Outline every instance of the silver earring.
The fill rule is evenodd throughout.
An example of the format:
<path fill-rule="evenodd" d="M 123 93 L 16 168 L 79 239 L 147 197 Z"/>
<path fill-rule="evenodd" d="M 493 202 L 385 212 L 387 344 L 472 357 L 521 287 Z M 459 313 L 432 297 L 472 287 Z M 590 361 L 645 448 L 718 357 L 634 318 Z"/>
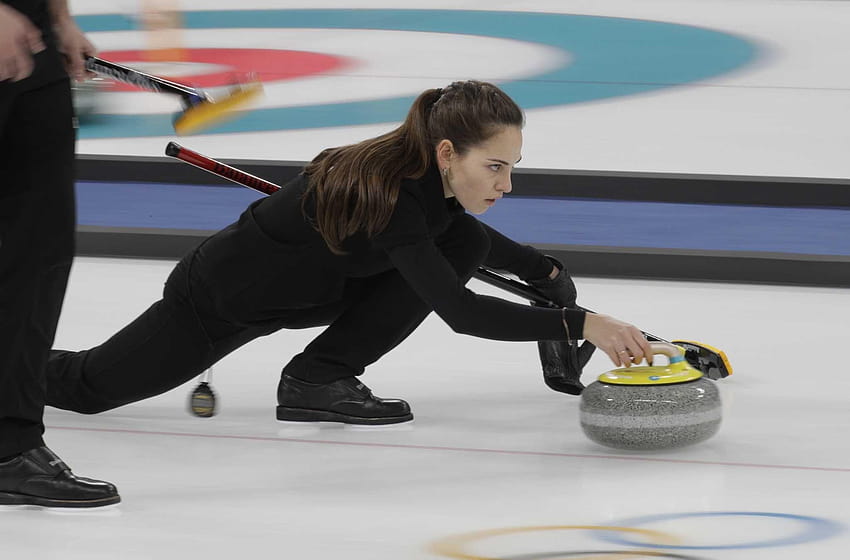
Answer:
<path fill-rule="evenodd" d="M 442 171 L 443 176 L 447 177 L 449 172 L 449 168 L 444 168 Z"/>

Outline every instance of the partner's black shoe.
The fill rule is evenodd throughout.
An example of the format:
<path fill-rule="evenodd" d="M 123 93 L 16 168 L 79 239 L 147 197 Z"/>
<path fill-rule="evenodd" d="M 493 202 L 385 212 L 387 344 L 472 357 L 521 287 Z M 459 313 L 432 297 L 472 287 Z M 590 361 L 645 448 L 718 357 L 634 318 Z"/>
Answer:
<path fill-rule="evenodd" d="M 413 415 L 407 402 L 397 399 L 383 399 L 373 396 L 369 388 L 354 377 L 344 378 L 328 384 L 315 384 L 303 381 L 283 374 L 278 389 L 277 419 L 286 421 L 314 422 L 319 421 L 340 422 L 350 424 L 381 425 L 412 421 Z"/>
<path fill-rule="evenodd" d="M 34 505 L 50 507 L 79 508 L 99 507 L 119 503 L 120 497 L 115 486 L 109 483 L 75 476 L 67 465 L 47 447 L 40 447 L 25 452 L 5 462 L 0 462 L 0 505 Z"/>

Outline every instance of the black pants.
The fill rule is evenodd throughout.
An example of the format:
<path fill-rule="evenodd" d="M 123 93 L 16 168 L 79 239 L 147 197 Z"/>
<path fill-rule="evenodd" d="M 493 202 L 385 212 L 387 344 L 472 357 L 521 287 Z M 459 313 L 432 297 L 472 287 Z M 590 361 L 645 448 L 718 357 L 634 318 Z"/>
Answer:
<path fill-rule="evenodd" d="M 232 351 L 254 339 L 287 328 L 301 328 L 330 325 L 284 368 L 283 372 L 306 381 L 324 383 L 363 373 L 364 369 L 404 340 L 424 319 L 430 310 L 394 269 L 368 278 L 349 279 L 341 299 L 314 307 L 282 312 L 274 319 L 247 326 L 230 324 L 211 314 L 192 298 L 190 266 L 179 266 L 166 282 L 164 296 L 134 321 L 100 346 L 81 352 L 53 351 L 48 366 L 47 403 L 54 407 L 92 414 L 163 393 L 191 379 Z M 467 281 L 486 258 L 489 248 L 489 238 L 479 222 L 470 216 L 464 215 L 454 221 L 447 231 L 435 240 L 462 280 Z M 261 292 L 250 297 L 264 298 Z M 249 304 L 256 308 L 258 301 Z"/>
<path fill-rule="evenodd" d="M 0 84 L 0 230 L 0 457 L 14 454 L 43 445 L 43 410 L 45 402 L 45 363 L 54 338 L 74 251 L 75 208 L 74 189 L 74 162 L 75 134 L 69 81 L 66 79 L 30 90 L 19 84 Z"/>

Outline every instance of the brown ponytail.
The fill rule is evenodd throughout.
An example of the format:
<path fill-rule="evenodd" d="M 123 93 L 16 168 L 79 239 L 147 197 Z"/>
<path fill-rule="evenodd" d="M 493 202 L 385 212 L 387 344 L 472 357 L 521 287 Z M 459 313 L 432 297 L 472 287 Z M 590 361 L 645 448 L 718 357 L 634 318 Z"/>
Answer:
<path fill-rule="evenodd" d="M 467 81 L 454 83 L 443 89 L 430 89 L 417 96 L 402 125 L 389 133 L 351 145 L 324 150 L 306 166 L 305 172 L 310 178 L 308 194 L 315 193 L 316 227 L 333 253 L 343 254 L 342 241 L 360 230 L 371 236 L 383 230 L 389 222 L 398 198 L 400 184 L 403 179 L 422 177 L 433 163 L 435 146 L 442 138 L 451 140 L 457 153 L 462 155 L 471 147 L 485 141 L 505 126 L 522 126 L 524 121 L 521 110 L 507 95 L 494 85 L 483 82 Z"/>

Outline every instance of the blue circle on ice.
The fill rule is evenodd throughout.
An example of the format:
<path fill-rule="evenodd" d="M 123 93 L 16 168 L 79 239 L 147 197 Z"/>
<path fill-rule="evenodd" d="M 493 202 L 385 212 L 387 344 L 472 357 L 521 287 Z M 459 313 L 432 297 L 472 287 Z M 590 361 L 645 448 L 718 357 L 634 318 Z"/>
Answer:
<path fill-rule="evenodd" d="M 304 28 L 392 30 L 485 36 L 536 43 L 569 52 L 569 61 L 552 70 L 518 80 L 500 82 L 500 86 L 525 109 L 564 105 L 642 93 L 691 83 L 734 70 L 754 60 L 757 50 L 753 43 L 728 33 L 687 25 L 622 18 L 545 13 L 456 10 L 329 9 L 253 10 L 187 11 L 182 13 L 184 27 L 188 29 L 217 29 Z M 232 133 L 363 125 L 402 121 L 415 96 L 402 96 L 359 101 L 258 109 L 248 112 L 237 120 L 210 129 L 207 133 Z M 104 120 L 81 127 L 80 138 L 163 136 L 173 135 L 171 115 L 139 115 L 115 114 Z M 76 19 L 85 32 L 130 31 L 138 28 L 134 19 L 124 14 L 78 15 Z"/>
<path fill-rule="evenodd" d="M 654 523 L 670 521 L 678 519 L 722 517 L 750 517 L 789 520 L 799 525 L 799 530 L 790 534 L 783 530 L 776 538 L 772 539 L 747 541 L 739 543 L 704 545 L 699 546 L 658 544 L 633 540 L 630 536 L 615 532 L 602 532 L 597 537 L 607 542 L 625 546 L 638 546 L 651 549 L 682 550 L 720 550 L 747 549 L 790 546 L 832 538 L 844 531 L 844 527 L 838 523 L 824 518 L 782 513 L 735 511 L 720 511 L 716 512 L 689 512 L 642 516 L 611 522 L 614 526 L 642 527 Z"/>

